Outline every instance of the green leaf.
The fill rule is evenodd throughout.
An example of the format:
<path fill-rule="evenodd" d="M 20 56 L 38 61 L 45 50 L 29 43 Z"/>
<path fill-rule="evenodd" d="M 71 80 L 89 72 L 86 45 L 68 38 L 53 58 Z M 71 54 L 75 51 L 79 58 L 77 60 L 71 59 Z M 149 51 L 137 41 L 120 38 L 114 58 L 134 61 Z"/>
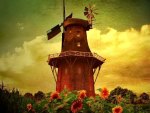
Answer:
<path fill-rule="evenodd" d="M 96 89 L 100 92 L 103 90 L 100 88 Z"/>

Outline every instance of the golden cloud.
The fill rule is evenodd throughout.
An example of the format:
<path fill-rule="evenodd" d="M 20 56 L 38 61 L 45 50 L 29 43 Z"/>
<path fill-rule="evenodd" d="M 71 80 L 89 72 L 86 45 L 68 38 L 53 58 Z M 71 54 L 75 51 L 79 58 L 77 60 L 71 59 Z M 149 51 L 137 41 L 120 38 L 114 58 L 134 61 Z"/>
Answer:
<path fill-rule="evenodd" d="M 49 44 L 46 37 L 44 36 L 39 36 L 37 37 L 31 41 L 27 42 L 24 42 L 23 46 L 18 48 L 18 46 L 13 53 L 7 53 L 3 55 L 1 55 L 0 60 L 0 79 L 1 79 L 6 83 L 8 87 L 12 88 L 13 87 L 17 88 L 24 92 L 28 91 L 35 92 L 41 89 L 41 90 L 46 91 L 44 92 L 50 91 L 55 89 L 55 85 L 54 80 L 51 73 L 50 68 L 47 62 L 48 54 L 51 53 L 55 53 L 55 52 L 60 50 L 59 42 Z"/>
<path fill-rule="evenodd" d="M 140 31 L 138 31 L 132 28 L 125 31 L 120 32 L 114 29 L 110 28 L 109 27 L 107 33 L 103 34 L 100 30 L 96 29 L 92 29 L 92 30 L 88 32 L 88 37 L 89 45 L 92 51 L 94 51 L 98 53 L 105 58 L 106 58 L 106 62 L 103 65 L 98 79 L 96 84 L 96 88 L 104 86 L 110 87 L 108 88 L 112 89 L 116 87 L 116 86 L 120 86 L 128 88 L 133 90 L 137 92 L 142 92 L 147 91 L 145 92 L 150 92 L 150 88 L 149 84 L 150 80 L 150 70 L 149 72 L 150 66 L 150 56 L 149 58 L 150 52 L 150 25 L 146 25 L 142 26 Z"/>
<path fill-rule="evenodd" d="M 112 28 L 108 28 L 107 32 L 103 33 L 98 29 L 95 28 L 87 32 L 88 36 L 88 42 L 92 52 L 94 51 L 103 57 L 106 58 L 106 62 L 102 66 L 98 79 L 95 86 L 97 90 L 97 88 L 105 86 L 111 89 L 115 88 L 117 86 L 125 87 L 138 92 L 150 92 L 150 88 L 149 84 L 150 80 L 150 56 L 149 58 L 150 52 L 150 25 L 142 25 L 140 32 L 132 28 L 124 31 L 118 31 Z M 47 41 L 46 36 L 39 36 L 34 39 L 28 42 L 24 42 L 22 47 L 16 48 L 14 52 L 4 54 L 0 56 L 0 79 L 4 81 L 8 86 L 15 87 L 19 89 L 23 92 L 29 91 L 34 92 L 41 90 L 46 92 L 55 90 L 55 83 L 49 66 L 46 61 L 49 54 L 60 52 L 61 44 L 61 37 L 56 37 L 50 41 Z"/>

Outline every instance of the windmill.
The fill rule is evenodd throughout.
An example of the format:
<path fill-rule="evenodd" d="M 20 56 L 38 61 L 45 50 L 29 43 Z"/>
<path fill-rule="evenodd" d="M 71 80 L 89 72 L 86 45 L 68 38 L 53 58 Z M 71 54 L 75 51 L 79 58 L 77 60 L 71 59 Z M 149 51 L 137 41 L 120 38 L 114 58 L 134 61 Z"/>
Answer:
<path fill-rule="evenodd" d="M 92 22 L 93 22 L 95 18 L 94 14 L 95 15 L 99 14 L 97 13 L 96 12 L 97 9 L 95 9 L 95 5 L 92 5 L 92 7 L 89 3 L 89 7 L 85 7 L 84 11 L 84 15 L 87 17 L 88 21 L 91 26 L 92 29 Z"/>
<path fill-rule="evenodd" d="M 54 27 L 47 33 L 48 37 L 48 39 L 50 39 L 57 35 L 57 34 L 61 32 L 60 26 L 64 27 L 63 28 L 62 39 L 62 44 L 61 53 L 51 54 L 48 57 L 48 64 L 49 64 L 56 83 L 56 91 L 60 92 L 65 88 L 66 88 L 71 91 L 74 90 L 86 90 L 88 96 L 95 96 L 95 94 L 94 85 L 98 76 L 100 69 L 101 65 L 104 63 L 105 59 L 97 54 L 91 52 L 89 47 L 88 44 L 86 31 L 87 31 L 91 28 L 92 22 L 78 18 L 72 18 L 72 14 L 65 18 L 65 0 L 63 0 L 63 21 L 59 26 L 59 24 Z M 94 81 L 94 74 L 97 72 L 96 76 Z M 91 21 L 94 17 L 90 17 Z M 98 70 L 98 71 L 95 70 L 99 69 Z"/>

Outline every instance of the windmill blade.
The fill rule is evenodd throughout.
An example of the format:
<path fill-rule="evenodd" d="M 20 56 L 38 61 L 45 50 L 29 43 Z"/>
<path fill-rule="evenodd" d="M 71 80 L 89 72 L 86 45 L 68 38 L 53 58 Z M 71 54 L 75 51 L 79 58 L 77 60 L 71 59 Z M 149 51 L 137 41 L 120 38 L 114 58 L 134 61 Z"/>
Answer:
<path fill-rule="evenodd" d="M 95 18 L 94 14 L 91 14 L 91 18 Z"/>
<path fill-rule="evenodd" d="M 90 14 L 88 13 L 89 14 L 85 15 L 88 19 L 90 18 Z"/>
<path fill-rule="evenodd" d="M 88 11 L 88 8 L 86 6 L 84 10 L 87 11 Z"/>
<path fill-rule="evenodd" d="M 85 17 L 88 13 L 89 12 L 84 12 Z"/>
<path fill-rule="evenodd" d="M 95 7 L 95 5 L 92 5 L 91 8 L 93 11 Z"/>
<path fill-rule="evenodd" d="M 99 9 L 95 8 L 92 10 L 96 11 Z"/>
<path fill-rule="evenodd" d="M 98 15 L 98 13 L 94 12 L 92 12 L 96 15 Z"/>
<path fill-rule="evenodd" d="M 61 32 L 61 30 L 59 24 L 57 25 L 47 32 L 48 40 L 52 38 Z"/>
<path fill-rule="evenodd" d="M 72 12 L 69 16 L 67 16 L 65 20 L 69 19 L 67 18 L 72 18 L 72 14 L 73 16 Z"/>

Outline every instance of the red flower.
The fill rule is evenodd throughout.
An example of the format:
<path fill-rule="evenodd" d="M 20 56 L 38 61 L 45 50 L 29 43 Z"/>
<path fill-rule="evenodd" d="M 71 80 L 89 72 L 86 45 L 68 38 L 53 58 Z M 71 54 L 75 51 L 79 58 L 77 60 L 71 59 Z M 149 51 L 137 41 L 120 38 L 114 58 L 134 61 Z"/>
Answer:
<path fill-rule="evenodd" d="M 80 109 L 81 110 L 83 105 L 82 104 L 81 100 L 77 100 L 73 102 L 71 106 L 71 110 L 73 113 L 77 113 Z"/>
<path fill-rule="evenodd" d="M 28 103 L 30 104 L 27 104 L 27 109 L 29 112 L 32 108 L 32 104 Z"/>
<path fill-rule="evenodd" d="M 101 91 L 100 93 L 100 97 L 104 99 L 107 99 L 109 95 L 109 93 L 108 89 L 104 87 Z"/>
<path fill-rule="evenodd" d="M 57 91 L 52 93 L 51 92 L 50 100 L 59 99 L 60 99 L 60 96 L 58 92 Z"/>
<path fill-rule="evenodd" d="M 122 113 L 123 112 L 123 108 L 121 106 L 117 106 L 113 108 L 112 109 L 112 113 Z"/>
<path fill-rule="evenodd" d="M 79 92 L 78 99 L 82 99 L 81 100 L 85 98 L 86 96 L 87 98 L 86 91 L 87 90 L 82 90 Z"/>

